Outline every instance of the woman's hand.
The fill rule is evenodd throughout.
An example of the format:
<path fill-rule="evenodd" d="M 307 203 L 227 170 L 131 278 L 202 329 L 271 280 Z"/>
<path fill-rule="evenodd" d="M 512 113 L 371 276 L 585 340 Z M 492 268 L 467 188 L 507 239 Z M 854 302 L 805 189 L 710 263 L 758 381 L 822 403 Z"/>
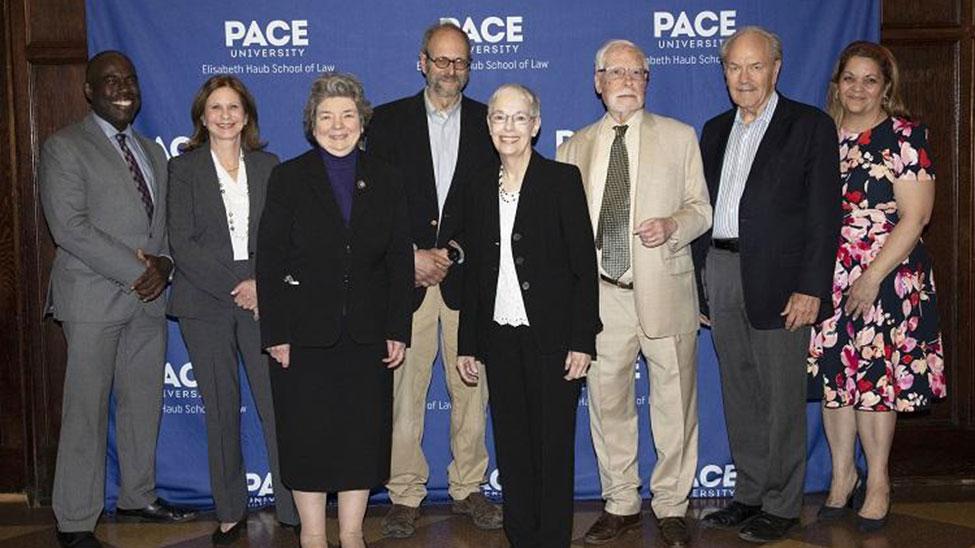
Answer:
<path fill-rule="evenodd" d="M 239 283 L 231 292 L 236 305 L 245 310 L 254 311 L 257 307 L 257 303 L 256 284 L 254 279 L 248 279 Z"/>
<path fill-rule="evenodd" d="M 405 355 L 406 344 L 400 341 L 386 340 L 387 350 L 387 357 L 382 360 L 390 370 L 399 366 L 404 361 Z"/>
<path fill-rule="evenodd" d="M 290 344 L 284 344 L 273 346 L 266 348 L 267 351 L 275 361 L 277 361 L 284 368 L 288 368 L 290 364 Z"/>
<path fill-rule="evenodd" d="M 457 356 L 456 367 L 463 381 L 467 384 L 475 387 L 479 381 L 479 369 L 480 363 L 472 356 Z"/>
<path fill-rule="evenodd" d="M 844 306 L 844 312 L 849 315 L 855 320 L 866 315 L 875 304 L 879 291 L 880 285 L 879 281 L 875 281 L 873 276 L 867 270 L 850 286 L 848 291 L 847 300 Z"/>
<path fill-rule="evenodd" d="M 572 351 L 568 351 L 565 363 L 565 370 L 567 373 L 564 377 L 565 380 L 570 381 L 582 378 L 586 376 L 589 367 L 591 363 L 591 358 L 589 354 Z"/>

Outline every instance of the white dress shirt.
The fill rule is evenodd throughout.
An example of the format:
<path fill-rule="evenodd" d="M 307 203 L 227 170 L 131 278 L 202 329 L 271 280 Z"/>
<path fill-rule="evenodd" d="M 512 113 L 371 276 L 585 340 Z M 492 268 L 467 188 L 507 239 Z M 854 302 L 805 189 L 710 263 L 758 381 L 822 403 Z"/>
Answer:
<path fill-rule="evenodd" d="M 227 222 L 235 261 L 248 260 L 249 199 L 247 173 L 242 150 L 239 159 L 238 178 L 236 182 L 223 167 L 215 152 L 211 149 L 211 155 L 217 173 L 221 196 L 227 216 Z"/>
<path fill-rule="evenodd" d="M 517 273 L 514 262 L 511 239 L 520 193 L 509 193 L 502 190 L 499 185 L 498 201 L 500 225 L 500 260 L 493 319 L 498 325 L 521 326 L 528 326 L 529 324 Z"/>

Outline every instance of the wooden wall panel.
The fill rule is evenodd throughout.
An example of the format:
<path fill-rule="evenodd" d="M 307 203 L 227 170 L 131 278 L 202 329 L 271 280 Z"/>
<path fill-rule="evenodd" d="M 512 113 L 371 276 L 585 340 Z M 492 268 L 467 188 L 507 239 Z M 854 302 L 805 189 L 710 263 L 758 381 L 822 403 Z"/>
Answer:
<path fill-rule="evenodd" d="M 26 10 L 25 19 L 28 28 L 27 44 L 35 48 L 43 46 L 66 48 L 72 49 L 78 46 L 79 36 L 84 46 L 86 36 L 85 5 L 83 0 L 33 0 L 24 2 Z"/>
<path fill-rule="evenodd" d="M 883 0 L 883 8 L 882 25 L 884 29 L 903 27 L 914 28 L 921 27 L 956 26 L 961 23 L 962 15 L 962 3 L 958 0 Z"/>

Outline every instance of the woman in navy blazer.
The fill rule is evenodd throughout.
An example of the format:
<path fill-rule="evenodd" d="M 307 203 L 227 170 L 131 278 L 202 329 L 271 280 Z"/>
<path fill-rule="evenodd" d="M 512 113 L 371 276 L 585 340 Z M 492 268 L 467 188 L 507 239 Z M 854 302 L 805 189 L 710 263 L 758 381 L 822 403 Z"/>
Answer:
<path fill-rule="evenodd" d="M 259 230 L 257 274 L 263 345 L 280 366 L 271 369 L 283 484 L 293 489 L 302 524 L 301 545 L 307 548 L 325 548 L 325 493 L 338 492 L 339 535 L 343 547 L 363 547 L 362 524 L 370 489 L 382 485 L 389 477 L 392 428 L 392 369 L 401 363 L 410 340 L 414 270 L 406 201 L 393 169 L 359 149 L 360 136 L 372 112 L 359 81 L 350 75 L 327 73 L 315 79 L 305 110 L 305 130 L 313 149 L 276 167 L 271 176 L 266 207 Z"/>
<path fill-rule="evenodd" d="M 466 382 L 477 383 L 483 370 L 487 378 L 498 463 L 504 490 L 504 530 L 512 546 L 568 546 L 571 541 L 574 481 L 574 440 L 577 404 L 582 380 L 595 353 L 595 337 L 599 330 L 597 273 L 594 240 L 580 173 L 576 167 L 548 160 L 533 151 L 531 144 L 540 127 L 540 102 L 532 90 L 510 83 L 496 90 L 488 104 L 488 125 L 501 163 L 484 167 L 482 176 L 468 186 L 463 243 L 466 251 L 465 294 L 461 309 L 457 366 Z"/>
<path fill-rule="evenodd" d="M 242 82 L 234 76 L 217 75 L 204 82 L 191 105 L 191 118 L 195 133 L 169 165 L 168 226 L 171 251 L 176 265 L 167 313 L 177 317 L 206 411 L 210 481 L 219 526 L 211 537 L 215 544 L 229 544 L 239 537 L 245 525 L 248 495 L 240 438 L 240 381 L 238 375 L 238 356 L 242 357 L 250 389 L 261 419 L 274 486 L 277 516 L 282 525 L 295 526 L 299 520 L 289 491 L 279 484 L 277 448 L 267 360 L 261 352 L 254 267 L 257 229 L 264 203 L 268 177 L 279 158 L 261 149 L 256 103 Z"/>

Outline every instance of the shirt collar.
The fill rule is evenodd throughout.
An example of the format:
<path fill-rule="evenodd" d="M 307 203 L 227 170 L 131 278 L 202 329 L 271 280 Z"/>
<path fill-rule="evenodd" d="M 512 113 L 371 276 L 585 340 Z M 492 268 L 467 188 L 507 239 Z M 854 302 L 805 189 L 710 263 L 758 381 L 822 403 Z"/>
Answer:
<path fill-rule="evenodd" d="M 438 110 L 431 100 L 426 89 L 424 89 L 423 95 L 426 111 L 429 116 L 438 116 L 444 118 L 450 118 L 455 114 L 460 111 L 460 106 L 463 100 L 463 96 L 452 106 L 445 110 Z"/>
<path fill-rule="evenodd" d="M 769 99 L 762 112 L 753 120 L 752 124 L 755 122 L 761 122 L 764 124 L 768 123 L 773 115 L 778 102 L 779 96 L 777 92 L 773 90 L 773 93 Z M 745 124 L 742 120 L 741 109 L 736 108 L 735 124 Z"/>
<path fill-rule="evenodd" d="M 122 131 L 120 131 L 107 121 L 94 112 L 92 112 L 93 119 L 106 136 L 113 142 L 117 141 L 115 137 L 118 133 L 122 133 L 126 135 L 128 141 L 134 140 L 134 134 L 131 123 Z"/>
<path fill-rule="evenodd" d="M 620 125 L 624 125 L 628 126 L 627 135 L 638 132 L 643 120 L 643 111 L 641 110 L 633 114 L 627 121 L 622 124 L 618 123 L 611 115 L 609 112 L 605 113 L 600 128 L 600 132 L 615 133 L 614 127 Z"/>

